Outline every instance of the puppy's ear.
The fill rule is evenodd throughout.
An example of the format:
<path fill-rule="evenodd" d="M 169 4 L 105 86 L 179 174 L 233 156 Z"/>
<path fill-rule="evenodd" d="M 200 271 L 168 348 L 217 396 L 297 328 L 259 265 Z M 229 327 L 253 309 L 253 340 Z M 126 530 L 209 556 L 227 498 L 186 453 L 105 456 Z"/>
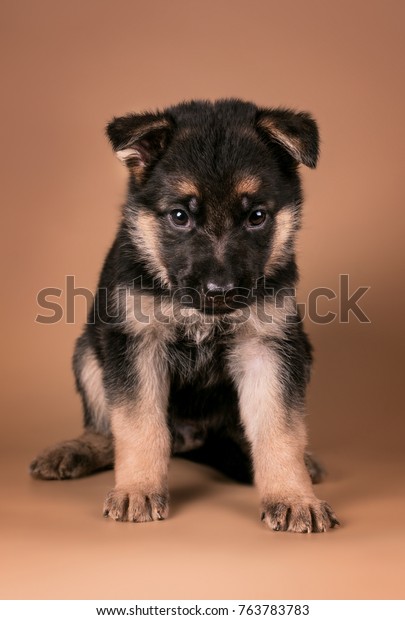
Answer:
<path fill-rule="evenodd" d="M 315 121 L 308 113 L 302 112 L 296 113 L 290 109 L 259 109 L 256 118 L 256 126 L 260 133 L 266 138 L 276 142 L 286 149 L 295 160 L 311 168 L 315 168 L 317 163 L 319 152 L 319 132 Z"/>
<path fill-rule="evenodd" d="M 117 156 L 134 174 L 138 181 L 141 181 L 147 168 L 164 152 L 174 128 L 174 123 L 168 115 L 161 113 L 144 113 L 142 114 L 130 114 L 126 116 L 113 119 L 106 128 L 106 132 Z"/>

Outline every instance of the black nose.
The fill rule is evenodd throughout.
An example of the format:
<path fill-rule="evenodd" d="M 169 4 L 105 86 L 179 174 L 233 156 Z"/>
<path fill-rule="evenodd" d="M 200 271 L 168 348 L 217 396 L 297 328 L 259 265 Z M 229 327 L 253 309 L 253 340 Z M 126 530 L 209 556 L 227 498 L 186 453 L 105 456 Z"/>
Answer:
<path fill-rule="evenodd" d="M 220 283 L 222 282 L 208 281 L 206 287 L 206 297 L 212 299 L 219 296 L 223 296 L 227 294 L 230 290 L 234 288 L 234 282 Z"/>

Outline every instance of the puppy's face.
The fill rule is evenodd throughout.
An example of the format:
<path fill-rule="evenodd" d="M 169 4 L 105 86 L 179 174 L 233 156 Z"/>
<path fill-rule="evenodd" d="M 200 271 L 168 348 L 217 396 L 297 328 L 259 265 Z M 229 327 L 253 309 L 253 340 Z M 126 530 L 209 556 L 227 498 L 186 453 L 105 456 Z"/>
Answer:
<path fill-rule="evenodd" d="M 292 256 L 294 235 L 299 225 L 301 193 L 297 167 L 300 162 L 312 167 L 316 164 L 318 149 L 318 133 L 314 121 L 306 114 L 296 114 L 287 110 L 261 110 L 252 104 L 234 100 L 223 100 L 215 103 L 193 102 L 182 104 L 157 114 L 132 115 L 114 120 L 108 127 L 108 133 L 119 158 L 125 162 L 130 172 L 129 196 L 124 215 L 134 246 L 150 273 L 161 278 L 169 288 L 182 290 L 184 304 L 220 313 L 232 309 L 232 302 L 237 294 L 247 298 L 263 276 L 274 277 L 288 264 Z"/>

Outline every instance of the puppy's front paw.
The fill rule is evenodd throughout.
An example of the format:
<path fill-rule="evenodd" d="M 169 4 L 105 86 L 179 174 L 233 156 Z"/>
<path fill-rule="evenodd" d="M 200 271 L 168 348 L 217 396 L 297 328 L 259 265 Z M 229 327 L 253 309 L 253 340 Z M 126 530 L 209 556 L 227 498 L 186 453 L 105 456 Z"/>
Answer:
<path fill-rule="evenodd" d="M 288 531 L 301 533 L 320 532 L 324 532 L 329 528 L 333 528 L 340 524 L 336 516 L 330 506 L 326 502 L 320 501 L 316 497 L 308 499 L 282 500 L 271 499 L 263 501 L 262 519 L 272 530 L 279 531 Z"/>
<path fill-rule="evenodd" d="M 136 487 L 116 487 L 108 494 L 104 503 L 103 513 L 105 517 L 110 517 L 117 521 L 146 522 L 166 519 L 168 515 L 168 495 L 166 491 L 153 491 L 149 493 L 143 492 Z"/>

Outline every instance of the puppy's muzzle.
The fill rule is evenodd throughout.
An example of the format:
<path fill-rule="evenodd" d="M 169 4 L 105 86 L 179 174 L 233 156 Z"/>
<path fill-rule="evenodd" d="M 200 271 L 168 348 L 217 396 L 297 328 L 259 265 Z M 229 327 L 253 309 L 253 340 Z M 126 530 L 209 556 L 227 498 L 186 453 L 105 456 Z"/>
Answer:
<path fill-rule="evenodd" d="M 234 283 L 230 282 L 223 286 L 220 285 L 214 282 L 208 282 L 205 290 L 204 291 L 204 312 L 212 312 L 216 313 L 231 312 L 239 308 L 241 298 L 248 299 L 248 290 L 235 287 Z"/>

